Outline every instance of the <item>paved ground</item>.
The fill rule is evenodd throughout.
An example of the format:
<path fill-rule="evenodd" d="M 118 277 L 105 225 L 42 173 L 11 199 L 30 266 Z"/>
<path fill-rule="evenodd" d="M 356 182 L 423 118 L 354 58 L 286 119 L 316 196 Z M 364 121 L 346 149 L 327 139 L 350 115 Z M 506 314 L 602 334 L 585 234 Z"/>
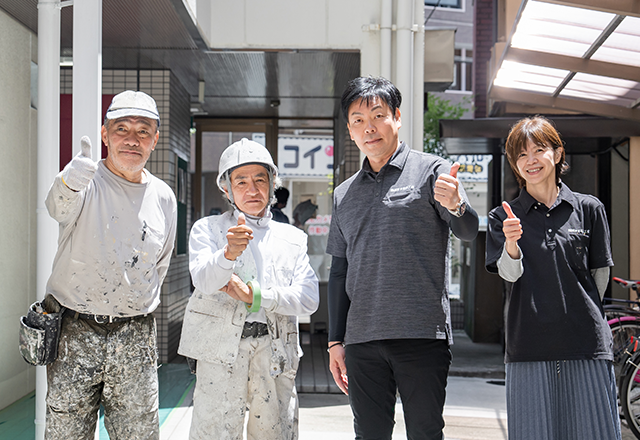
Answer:
<path fill-rule="evenodd" d="M 447 390 L 447 401 L 444 412 L 446 425 L 445 430 L 446 439 L 452 440 L 456 439 L 499 440 L 507 439 L 506 430 L 506 411 L 504 397 L 504 386 L 491 379 L 460 377 L 451 377 Z M 300 397 L 300 440 L 353 440 L 353 422 L 347 396 L 339 394 L 318 394 L 302 393 Z M 188 428 L 191 422 L 192 404 L 190 395 L 183 402 L 183 407 L 175 409 L 170 417 L 163 425 L 161 432 L 161 440 L 188 440 Z M 398 403 L 394 440 L 406 440 L 404 420 L 402 416 L 402 405 Z"/>
<path fill-rule="evenodd" d="M 447 389 L 447 398 L 444 411 L 445 423 L 445 435 L 447 440 L 507 440 L 507 427 L 503 359 L 499 344 L 484 344 L 474 343 L 460 330 L 454 334 L 455 343 L 452 347 L 453 359 Z M 350 440 L 354 438 L 351 413 L 347 397 L 340 393 L 335 393 L 336 388 L 326 370 L 326 336 L 318 335 L 303 337 L 303 347 L 306 352 L 297 382 L 299 387 L 310 391 L 300 393 L 300 440 Z M 187 440 L 191 421 L 193 388 L 194 381 L 185 364 L 166 364 L 159 369 L 161 440 Z M 32 394 L 0 412 L 0 440 L 33 440 L 34 399 Z M 394 440 L 406 440 L 405 429 L 400 402 L 397 406 Z M 635 438 L 627 428 L 623 426 L 623 440 L 631 440 Z M 109 438 L 103 428 L 96 439 L 105 440 Z"/>
<path fill-rule="evenodd" d="M 504 386 L 504 366 L 500 344 L 474 344 L 463 331 L 455 331 L 454 336 L 455 343 L 452 347 L 453 358 L 447 392 L 447 399 L 444 412 L 446 426 L 445 434 L 447 440 L 506 440 L 506 408 Z M 335 392 L 337 388 L 326 370 L 326 336 L 320 335 L 303 336 L 303 348 L 305 352 L 298 379 L 298 388 L 308 391 L 320 390 L 324 393 L 304 392 L 300 394 L 300 440 L 353 440 L 353 420 L 347 396 Z M 181 407 L 175 409 L 162 426 L 161 435 L 162 440 L 186 440 L 191 419 L 192 392 L 184 400 Z M 405 428 L 401 405 L 399 402 L 396 409 L 396 425 L 393 440 L 406 440 Z"/>

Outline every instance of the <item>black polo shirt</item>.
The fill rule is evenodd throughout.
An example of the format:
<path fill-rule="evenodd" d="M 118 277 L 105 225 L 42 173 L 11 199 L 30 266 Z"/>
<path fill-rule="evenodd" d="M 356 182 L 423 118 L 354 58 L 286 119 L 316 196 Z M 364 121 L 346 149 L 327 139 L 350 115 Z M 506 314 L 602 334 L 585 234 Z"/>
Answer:
<path fill-rule="evenodd" d="M 451 230 L 462 239 L 471 240 L 477 235 L 478 217 L 470 205 L 463 216 L 455 218 L 433 198 L 434 184 L 440 174 L 449 173 L 451 165 L 442 158 L 410 149 L 403 142 L 378 173 L 373 172 L 366 159 L 361 170 L 334 190 L 334 205 L 326 253 L 347 260 L 346 293 L 351 301 L 346 320 L 346 342 L 350 344 L 376 340 L 425 338 L 452 341 L 448 294 L 448 276 L 449 239 Z M 464 190 L 460 185 L 462 197 L 469 203 Z M 331 315 L 332 327 L 335 320 L 344 318 Z"/>
<path fill-rule="evenodd" d="M 523 234 L 517 245 L 522 249 L 524 273 L 515 283 L 511 283 L 507 296 L 506 341 L 506 362 L 593 359 L 612 360 L 612 337 L 604 315 L 599 293 L 589 270 L 613 265 L 610 246 L 610 235 L 604 205 L 593 196 L 573 192 L 561 182 L 559 196 L 550 209 L 536 200 L 524 189 L 517 198 L 510 203 L 514 213 L 521 221 Z M 505 240 L 501 225 L 507 214 L 501 206 L 489 212 L 486 254 L 486 267 L 490 272 L 497 273 L 496 263 L 502 253 Z"/>

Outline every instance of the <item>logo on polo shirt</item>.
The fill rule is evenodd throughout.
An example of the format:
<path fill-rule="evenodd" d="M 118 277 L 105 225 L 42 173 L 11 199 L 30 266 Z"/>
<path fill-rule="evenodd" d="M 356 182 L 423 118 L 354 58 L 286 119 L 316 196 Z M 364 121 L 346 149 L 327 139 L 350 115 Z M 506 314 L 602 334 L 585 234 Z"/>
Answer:
<path fill-rule="evenodd" d="M 573 234 L 581 236 L 588 237 L 590 233 L 590 230 L 588 229 L 568 229 L 569 234 Z"/>
<path fill-rule="evenodd" d="M 402 192 L 412 192 L 415 188 L 415 186 L 414 185 L 410 185 L 408 186 L 399 187 L 395 188 L 391 188 L 389 189 L 389 193 Z"/>

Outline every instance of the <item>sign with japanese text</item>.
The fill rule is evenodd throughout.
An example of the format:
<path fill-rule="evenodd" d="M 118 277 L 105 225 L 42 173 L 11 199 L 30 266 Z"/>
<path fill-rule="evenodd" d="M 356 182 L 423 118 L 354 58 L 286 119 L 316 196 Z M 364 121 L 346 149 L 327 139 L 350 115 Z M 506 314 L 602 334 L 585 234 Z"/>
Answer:
<path fill-rule="evenodd" d="M 281 136 L 278 137 L 278 167 L 281 177 L 310 176 L 318 177 L 320 176 L 324 177 L 333 172 L 333 138 Z"/>
<path fill-rule="evenodd" d="M 488 182 L 488 167 L 492 159 L 492 155 L 450 155 L 450 161 L 460 163 L 458 174 L 459 181 Z"/>
<path fill-rule="evenodd" d="M 284 135 L 278 136 L 278 162 L 277 164 L 280 176 L 285 178 L 292 177 L 325 177 L 333 172 L 333 137 L 304 137 Z M 254 133 L 252 139 L 265 146 L 265 138 L 263 133 Z"/>

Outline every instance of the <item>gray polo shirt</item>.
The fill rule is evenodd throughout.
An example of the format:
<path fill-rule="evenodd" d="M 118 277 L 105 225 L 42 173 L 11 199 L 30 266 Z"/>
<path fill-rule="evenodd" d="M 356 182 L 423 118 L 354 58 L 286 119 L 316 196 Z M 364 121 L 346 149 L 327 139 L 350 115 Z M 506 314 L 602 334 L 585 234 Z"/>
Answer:
<path fill-rule="evenodd" d="M 362 170 L 335 189 L 332 219 L 326 252 L 333 256 L 347 259 L 346 292 L 350 301 L 344 342 L 350 344 L 386 339 L 428 338 L 452 341 L 448 293 L 449 241 L 451 214 L 433 198 L 434 183 L 439 175 L 450 171 L 450 164 L 440 157 L 412 150 L 403 142 L 386 165 L 377 174 L 372 171 L 366 158 Z M 477 214 L 469 207 L 467 213 L 455 221 L 469 224 L 461 239 L 472 240 L 477 232 Z M 465 192 L 461 189 L 462 196 L 468 204 Z"/>

